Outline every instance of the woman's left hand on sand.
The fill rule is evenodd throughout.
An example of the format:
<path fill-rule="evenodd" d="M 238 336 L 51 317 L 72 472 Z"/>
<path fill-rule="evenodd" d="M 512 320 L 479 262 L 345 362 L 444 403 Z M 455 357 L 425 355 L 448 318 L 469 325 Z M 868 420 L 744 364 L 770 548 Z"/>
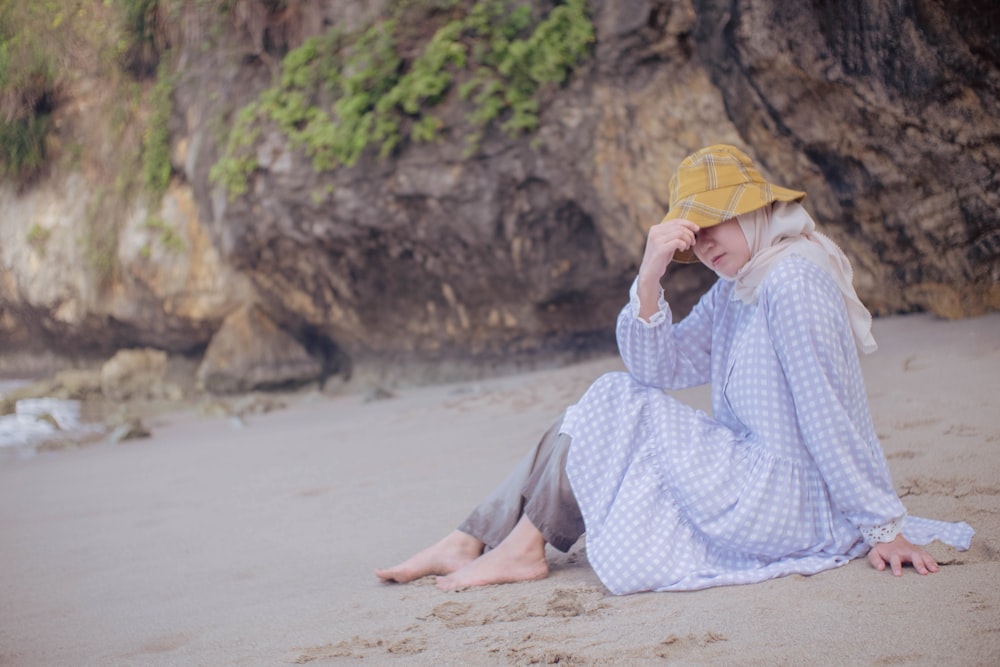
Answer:
<path fill-rule="evenodd" d="M 892 542 L 884 542 L 876 544 L 868 554 L 868 559 L 875 569 L 882 571 L 889 565 L 895 576 L 901 576 L 903 563 L 911 563 L 916 571 L 922 575 L 938 571 L 938 564 L 928 552 L 905 539 L 902 535 L 898 535 Z"/>

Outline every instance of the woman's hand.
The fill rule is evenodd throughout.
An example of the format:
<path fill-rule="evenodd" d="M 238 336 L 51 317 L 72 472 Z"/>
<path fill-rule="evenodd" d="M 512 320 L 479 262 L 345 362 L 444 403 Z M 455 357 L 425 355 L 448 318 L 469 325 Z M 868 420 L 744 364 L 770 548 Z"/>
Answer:
<path fill-rule="evenodd" d="M 911 543 L 900 534 L 891 542 L 877 543 L 868 554 L 868 560 L 876 570 L 882 571 L 889 565 L 894 575 L 902 576 L 902 564 L 910 562 L 919 574 L 926 574 L 936 572 L 940 567 L 927 551 Z"/>
<path fill-rule="evenodd" d="M 677 251 L 689 249 L 695 245 L 698 226 L 686 219 L 675 218 L 660 222 L 649 230 L 644 253 L 638 276 L 637 287 L 640 304 L 640 316 L 647 321 L 657 311 L 660 281 Z"/>

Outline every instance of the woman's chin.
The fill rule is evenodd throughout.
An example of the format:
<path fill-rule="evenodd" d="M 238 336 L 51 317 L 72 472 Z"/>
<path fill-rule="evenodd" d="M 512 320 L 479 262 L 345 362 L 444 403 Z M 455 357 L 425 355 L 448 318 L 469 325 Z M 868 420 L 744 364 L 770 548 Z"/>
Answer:
<path fill-rule="evenodd" d="M 735 279 L 737 272 L 731 271 L 725 267 L 716 267 L 712 269 L 719 277 L 727 280 L 731 280 Z"/>

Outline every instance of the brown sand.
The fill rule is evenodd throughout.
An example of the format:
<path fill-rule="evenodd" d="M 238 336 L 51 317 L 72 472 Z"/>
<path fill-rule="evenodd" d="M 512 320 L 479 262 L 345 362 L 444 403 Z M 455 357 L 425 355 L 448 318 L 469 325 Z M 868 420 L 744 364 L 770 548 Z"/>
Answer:
<path fill-rule="evenodd" d="M 174 414 L 152 423 L 153 439 L 46 454 L 0 466 L 0 665 L 279 665 L 283 664 L 494 665 L 521 664 L 994 665 L 1000 657 L 1000 314 L 952 323 L 920 315 L 878 320 L 875 329 L 882 350 L 863 361 L 876 423 L 900 494 L 913 515 L 970 522 L 978 532 L 968 553 L 933 544 L 931 550 L 945 567 L 924 578 L 908 569 L 901 580 L 873 570 L 863 559 L 819 575 L 695 592 L 609 596 L 587 565 L 582 543 L 567 556 L 553 554 L 551 576 L 543 581 L 442 594 L 429 578 L 409 585 L 378 584 L 372 568 L 393 564 L 452 529 L 479 498 L 501 478 L 566 404 L 572 402 L 599 373 L 621 367 L 613 357 L 567 368 L 485 381 L 402 391 L 393 399 L 365 403 L 359 395 L 303 397 L 287 410 L 251 418 L 244 427 L 226 420 Z M 684 392 L 685 399 L 706 408 L 706 391 Z"/>

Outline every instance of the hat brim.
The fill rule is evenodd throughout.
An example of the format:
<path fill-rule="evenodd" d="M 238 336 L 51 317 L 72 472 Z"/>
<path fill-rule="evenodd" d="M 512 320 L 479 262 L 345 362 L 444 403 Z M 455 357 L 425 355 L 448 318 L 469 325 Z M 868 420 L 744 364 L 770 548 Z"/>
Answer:
<path fill-rule="evenodd" d="M 702 229 L 710 227 L 766 206 L 776 201 L 800 201 L 805 198 L 806 193 L 766 183 L 761 184 L 743 184 L 692 195 L 674 203 L 662 221 L 678 218 L 688 219 Z M 676 251 L 672 261 L 683 263 L 694 263 L 698 261 L 693 250 Z"/>

